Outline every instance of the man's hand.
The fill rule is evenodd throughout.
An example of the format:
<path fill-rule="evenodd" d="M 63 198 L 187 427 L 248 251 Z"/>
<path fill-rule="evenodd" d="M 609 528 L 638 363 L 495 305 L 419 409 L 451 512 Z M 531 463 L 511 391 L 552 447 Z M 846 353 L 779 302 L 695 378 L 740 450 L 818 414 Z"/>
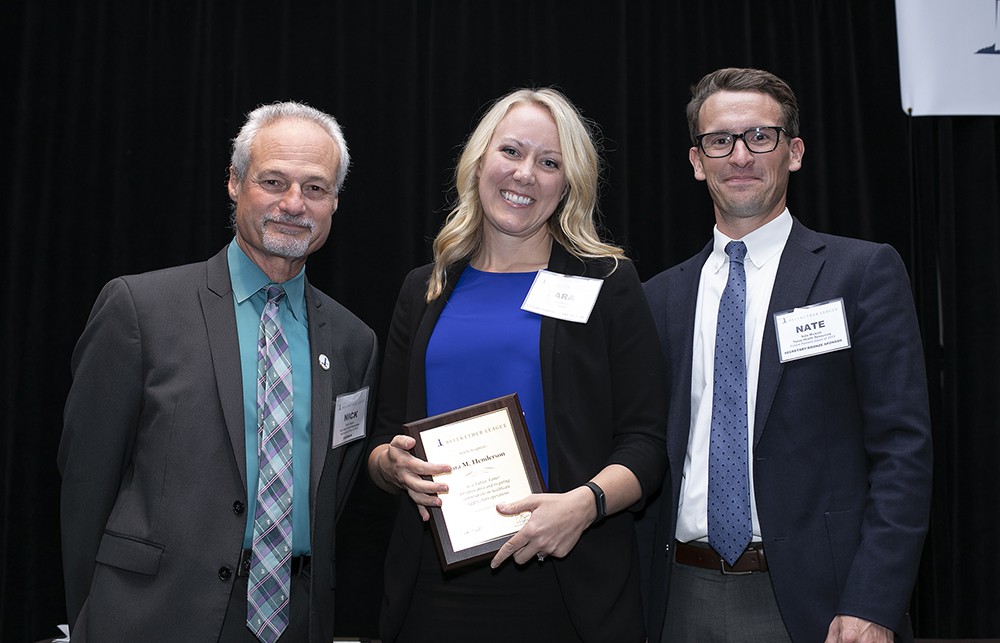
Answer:
<path fill-rule="evenodd" d="M 393 492 L 398 489 L 405 491 L 416 504 L 423 521 L 428 521 L 430 517 L 427 507 L 441 507 L 441 500 L 437 494 L 448 492 L 448 484 L 425 480 L 422 476 L 431 476 L 449 473 L 451 469 L 450 465 L 428 463 L 414 456 L 410 452 L 416 445 L 416 439 L 405 435 L 396 435 L 388 445 L 382 445 L 373 450 L 369 460 L 369 468 L 373 482 L 386 491 Z"/>
<path fill-rule="evenodd" d="M 844 615 L 837 615 L 833 620 L 829 628 L 825 643 L 893 643 L 894 635 L 892 631 L 882 626 L 856 617 Z"/>

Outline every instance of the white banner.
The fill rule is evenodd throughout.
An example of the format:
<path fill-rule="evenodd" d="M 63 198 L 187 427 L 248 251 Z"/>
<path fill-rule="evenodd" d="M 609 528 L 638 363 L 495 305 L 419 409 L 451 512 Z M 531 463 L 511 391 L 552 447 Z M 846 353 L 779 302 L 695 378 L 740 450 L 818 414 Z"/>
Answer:
<path fill-rule="evenodd" d="M 1000 0 L 896 0 L 896 5 L 902 109 L 913 115 L 1000 115 Z"/>

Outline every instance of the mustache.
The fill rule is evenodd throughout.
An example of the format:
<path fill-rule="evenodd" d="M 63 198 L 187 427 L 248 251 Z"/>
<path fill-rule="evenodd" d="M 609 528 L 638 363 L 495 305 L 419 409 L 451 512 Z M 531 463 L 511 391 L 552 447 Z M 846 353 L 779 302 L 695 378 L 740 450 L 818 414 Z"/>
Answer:
<path fill-rule="evenodd" d="M 262 219 L 261 224 L 262 228 L 269 222 L 274 222 L 286 225 L 290 225 L 305 228 L 311 231 L 315 228 L 316 223 L 310 219 L 306 219 L 300 216 L 294 216 L 280 213 L 276 214 L 265 215 Z"/>

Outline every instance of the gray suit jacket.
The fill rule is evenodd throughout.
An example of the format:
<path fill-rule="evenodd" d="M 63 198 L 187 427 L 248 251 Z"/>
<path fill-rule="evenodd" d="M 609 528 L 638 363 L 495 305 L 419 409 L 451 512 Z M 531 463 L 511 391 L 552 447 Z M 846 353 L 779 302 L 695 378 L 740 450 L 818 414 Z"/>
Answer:
<path fill-rule="evenodd" d="M 225 248 L 210 261 L 112 280 L 102 290 L 72 357 L 74 380 L 66 405 L 58 462 L 63 477 L 61 515 L 67 608 L 74 641 L 214 641 L 218 638 L 234 582 L 247 518 L 245 438 L 239 345 Z M 312 417 L 310 515 L 312 557 L 310 641 L 330 641 L 333 635 L 335 523 L 345 504 L 364 450 L 363 439 L 331 450 L 333 402 L 339 394 L 370 386 L 369 404 L 375 396 L 377 341 L 373 332 L 344 307 L 306 283 L 311 357 L 328 356 L 331 368 L 312 367 Z"/>

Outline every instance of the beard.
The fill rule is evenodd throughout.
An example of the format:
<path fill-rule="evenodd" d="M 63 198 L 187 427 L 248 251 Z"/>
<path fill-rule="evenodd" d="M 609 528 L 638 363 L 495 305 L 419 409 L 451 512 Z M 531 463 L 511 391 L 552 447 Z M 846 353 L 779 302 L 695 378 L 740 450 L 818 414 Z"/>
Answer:
<path fill-rule="evenodd" d="M 315 227 L 315 222 L 297 217 L 281 215 L 264 216 L 261 221 L 261 236 L 264 249 L 268 252 L 278 256 L 290 259 L 297 259 L 305 257 L 308 253 L 309 245 L 313 237 L 313 231 Z M 273 222 L 300 227 L 309 231 L 308 235 L 294 237 L 274 232 L 268 226 L 269 222 Z"/>

